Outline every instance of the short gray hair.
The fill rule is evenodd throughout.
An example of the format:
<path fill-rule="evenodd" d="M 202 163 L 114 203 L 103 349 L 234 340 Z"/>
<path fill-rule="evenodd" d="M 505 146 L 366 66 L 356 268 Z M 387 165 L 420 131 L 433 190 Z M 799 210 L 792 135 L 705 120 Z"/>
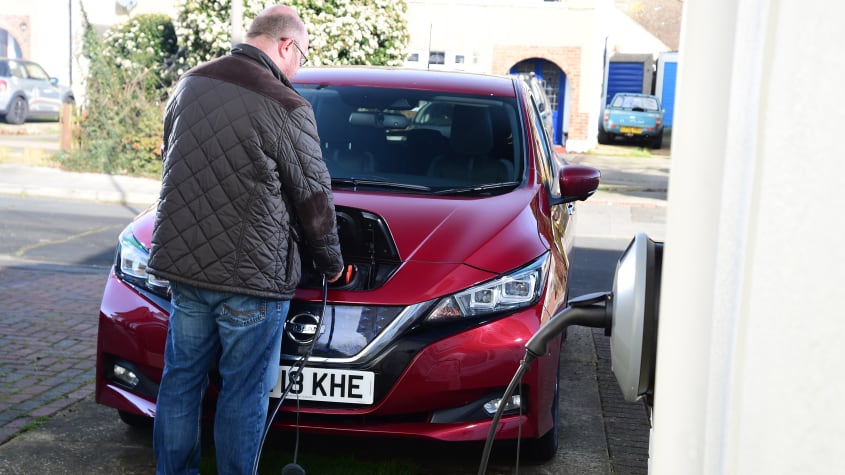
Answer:
<path fill-rule="evenodd" d="M 247 33 L 247 38 L 254 38 L 263 35 L 276 39 L 283 38 L 292 38 L 301 39 L 306 36 L 305 25 L 297 16 L 289 13 L 279 13 L 275 14 L 270 14 L 258 15 L 251 24 Z"/>

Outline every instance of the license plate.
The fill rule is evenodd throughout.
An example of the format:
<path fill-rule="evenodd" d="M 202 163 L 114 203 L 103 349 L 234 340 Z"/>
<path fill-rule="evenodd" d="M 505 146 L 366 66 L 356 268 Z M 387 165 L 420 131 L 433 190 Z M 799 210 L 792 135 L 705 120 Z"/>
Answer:
<path fill-rule="evenodd" d="M 277 383 L 269 395 L 278 399 L 282 394 L 282 382 L 288 382 L 292 385 L 286 399 L 290 400 L 298 398 L 302 400 L 359 404 L 372 404 L 374 392 L 374 372 L 305 367 L 299 377 L 286 366 L 281 366 Z"/>
<path fill-rule="evenodd" d="M 620 129 L 622 134 L 641 134 L 642 132 L 642 128 L 630 127 L 621 127 Z"/>

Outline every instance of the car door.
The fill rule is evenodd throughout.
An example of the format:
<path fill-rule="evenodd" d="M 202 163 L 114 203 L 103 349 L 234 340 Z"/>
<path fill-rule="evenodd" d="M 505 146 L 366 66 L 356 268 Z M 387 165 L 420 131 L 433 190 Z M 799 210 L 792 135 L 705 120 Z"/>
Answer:
<path fill-rule="evenodd" d="M 532 98 L 530 98 L 532 105 L 529 112 L 532 125 L 536 154 L 536 165 L 543 180 L 546 193 L 551 197 L 557 198 L 561 196 L 558 177 L 561 169 L 565 164 L 563 157 L 558 156 L 554 149 L 540 113 Z M 572 202 L 550 205 L 549 214 L 550 228 L 556 253 L 562 261 L 563 265 L 568 269 L 569 257 L 574 245 L 574 218 L 575 206 Z"/>
<path fill-rule="evenodd" d="M 41 66 L 35 63 L 22 63 L 23 69 L 25 73 L 24 77 L 21 81 L 21 86 L 25 91 L 28 98 L 30 115 L 57 115 L 61 109 L 62 99 L 60 90 L 47 73 Z"/>

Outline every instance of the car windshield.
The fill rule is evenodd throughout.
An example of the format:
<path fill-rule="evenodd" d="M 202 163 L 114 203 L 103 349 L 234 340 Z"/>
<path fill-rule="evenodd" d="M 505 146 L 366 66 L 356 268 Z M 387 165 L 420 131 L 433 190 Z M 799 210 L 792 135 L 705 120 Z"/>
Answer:
<path fill-rule="evenodd" d="M 485 195 L 505 193 L 518 185 L 523 175 L 522 137 L 514 99 L 415 90 L 298 84 L 297 89 L 312 104 L 316 118 L 323 156 L 332 177 L 334 188 L 402 193 L 449 195 Z"/>

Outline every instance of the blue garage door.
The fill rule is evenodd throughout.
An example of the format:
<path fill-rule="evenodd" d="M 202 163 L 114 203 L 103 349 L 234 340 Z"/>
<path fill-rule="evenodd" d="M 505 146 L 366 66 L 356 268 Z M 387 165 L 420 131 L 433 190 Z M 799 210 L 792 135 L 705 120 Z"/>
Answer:
<path fill-rule="evenodd" d="M 608 72 L 607 91 L 605 105 L 608 104 L 616 93 L 622 92 L 643 93 L 644 64 L 640 62 L 610 62 L 608 68 Z"/>
<path fill-rule="evenodd" d="M 670 62 L 668 61 L 663 64 L 663 71 L 661 95 L 660 99 L 662 108 L 665 110 L 663 122 L 665 127 L 672 127 L 673 123 L 674 106 L 675 98 L 677 70 L 677 62 Z"/>

